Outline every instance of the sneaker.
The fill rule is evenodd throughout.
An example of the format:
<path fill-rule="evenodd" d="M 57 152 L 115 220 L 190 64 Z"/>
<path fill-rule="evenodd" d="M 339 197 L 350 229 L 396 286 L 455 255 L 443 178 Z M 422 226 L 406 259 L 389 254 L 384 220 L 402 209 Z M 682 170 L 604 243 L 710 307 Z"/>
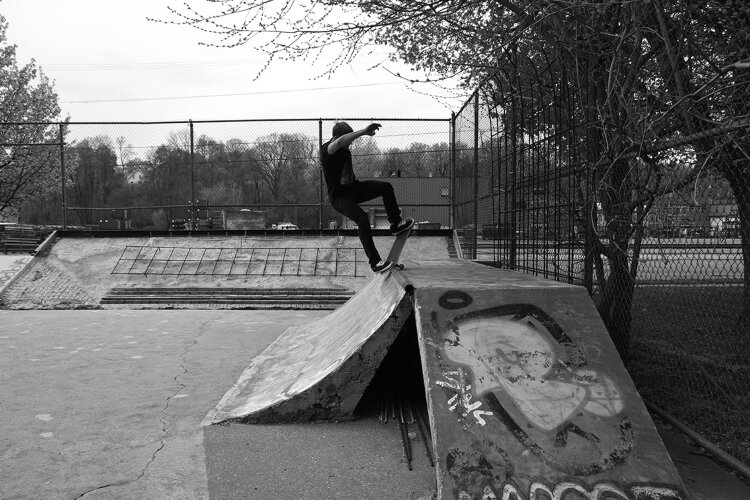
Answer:
<path fill-rule="evenodd" d="M 376 264 L 371 265 L 371 268 L 374 273 L 380 274 L 394 267 L 394 263 L 390 261 L 381 261 Z"/>
<path fill-rule="evenodd" d="M 400 222 L 401 223 L 391 225 L 391 233 L 394 235 L 398 235 L 412 228 L 415 222 L 413 218 L 409 218 Z"/>

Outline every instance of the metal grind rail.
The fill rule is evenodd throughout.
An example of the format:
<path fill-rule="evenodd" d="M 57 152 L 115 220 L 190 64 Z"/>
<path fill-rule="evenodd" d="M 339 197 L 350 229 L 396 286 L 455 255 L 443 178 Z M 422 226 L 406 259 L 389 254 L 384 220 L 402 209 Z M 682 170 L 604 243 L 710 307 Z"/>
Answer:
<path fill-rule="evenodd" d="M 198 276 L 196 275 L 227 276 L 253 275 L 258 276 L 341 276 L 360 277 L 365 275 L 360 268 L 367 263 L 363 250 L 355 247 L 261 247 L 239 248 L 207 247 L 207 248 L 148 246 L 126 246 L 110 274 L 169 275 Z"/>

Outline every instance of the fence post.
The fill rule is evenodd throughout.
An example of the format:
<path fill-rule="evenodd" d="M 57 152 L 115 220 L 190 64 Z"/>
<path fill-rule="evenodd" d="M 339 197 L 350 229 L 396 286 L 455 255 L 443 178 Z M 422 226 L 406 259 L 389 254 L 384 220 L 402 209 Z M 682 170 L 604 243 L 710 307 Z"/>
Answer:
<path fill-rule="evenodd" d="M 196 228 L 196 223 L 195 219 L 196 211 L 195 186 L 195 181 L 194 144 L 194 125 L 191 118 L 189 121 L 190 149 L 190 165 L 191 171 L 190 175 L 191 191 L 191 201 L 190 199 L 191 212 L 190 227 L 193 232 Z"/>
<path fill-rule="evenodd" d="M 594 212 L 596 201 L 596 173 L 589 167 L 592 163 L 589 156 L 587 164 L 585 190 L 586 190 L 584 203 L 583 207 L 585 212 L 584 219 L 585 228 L 584 233 L 584 264 L 583 283 L 590 296 L 593 292 L 594 247 L 594 239 L 597 237 L 595 233 L 595 227 L 596 221 L 594 217 Z"/>
<path fill-rule="evenodd" d="M 449 220 L 449 227 L 454 230 L 456 229 L 455 219 L 456 203 L 456 122 L 456 116 L 455 112 L 451 112 L 450 131 L 450 157 L 449 162 L 450 168 L 449 172 L 450 178 L 450 194 L 449 201 L 450 205 Z"/>
<path fill-rule="evenodd" d="M 323 174 L 322 165 L 319 164 L 319 227 L 321 231 L 324 228 L 323 223 L 323 198 L 324 194 L 323 185 Z M 322 146 L 323 142 L 323 124 L 322 119 L 319 119 L 318 126 L 319 124 L 318 131 L 319 137 L 318 152 Z M 319 161 L 316 163 L 320 163 Z"/>
<path fill-rule="evenodd" d="M 61 178 L 61 193 L 62 215 L 62 220 L 63 230 L 67 230 L 67 214 L 66 191 L 66 183 L 65 179 L 66 175 L 65 169 L 64 138 L 64 130 L 65 124 L 61 121 L 59 124 L 60 154 Z"/>
<path fill-rule="evenodd" d="M 477 259 L 477 249 L 478 217 L 479 176 L 479 89 L 477 89 L 474 98 L 474 172 L 474 176 L 473 217 L 474 221 L 472 252 L 472 259 Z"/>

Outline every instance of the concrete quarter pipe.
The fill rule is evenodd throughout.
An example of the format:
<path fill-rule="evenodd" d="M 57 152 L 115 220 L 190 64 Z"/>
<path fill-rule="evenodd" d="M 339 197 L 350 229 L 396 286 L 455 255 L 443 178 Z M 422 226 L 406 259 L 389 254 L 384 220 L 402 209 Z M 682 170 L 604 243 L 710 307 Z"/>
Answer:
<path fill-rule="evenodd" d="M 243 373 L 236 384 L 223 398 L 215 410 L 206 417 L 204 424 L 226 421 L 238 421 L 247 423 L 294 422 L 345 419 L 350 418 L 360 398 L 407 318 L 411 313 L 411 305 L 403 286 L 387 275 L 377 275 L 345 304 L 331 313 L 309 324 L 291 327 L 257 357 Z"/>
<path fill-rule="evenodd" d="M 406 319 L 414 311 L 436 461 L 438 498 L 525 500 L 662 500 L 687 499 L 678 474 L 588 295 L 582 288 L 466 262 L 452 261 L 408 262 L 406 270 L 376 277 L 339 310 L 308 325 L 291 328 L 255 360 L 206 420 L 207 424 L 230 420 L 253 422 L 348 418 Z"/>

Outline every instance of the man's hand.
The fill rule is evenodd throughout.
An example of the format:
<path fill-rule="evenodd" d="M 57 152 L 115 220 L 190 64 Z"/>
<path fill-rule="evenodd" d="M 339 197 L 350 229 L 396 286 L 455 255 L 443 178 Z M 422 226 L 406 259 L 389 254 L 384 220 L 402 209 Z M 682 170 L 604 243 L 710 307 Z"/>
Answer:
<path fill-rule="evenodd" d="M 381 124 L 377 123 L 371 123 L 371 124 L 367 126 L 364 130 L 364 135 L 374 136 L 376 131 L 381 127 Z"/>

